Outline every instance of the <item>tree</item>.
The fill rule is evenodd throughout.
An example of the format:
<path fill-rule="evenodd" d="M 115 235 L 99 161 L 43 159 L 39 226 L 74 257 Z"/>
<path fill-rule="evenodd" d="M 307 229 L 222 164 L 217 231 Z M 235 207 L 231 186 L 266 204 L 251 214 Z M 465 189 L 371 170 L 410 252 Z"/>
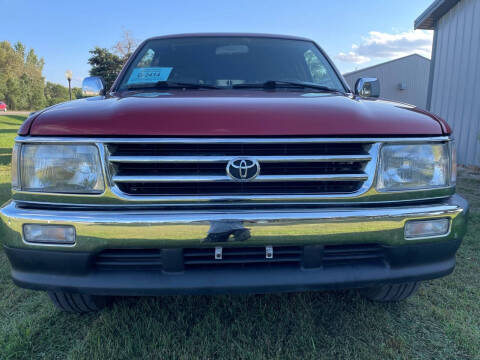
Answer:
<path fill-rule="evenodd" d="M 5 101 L 9 109 L 14 110 L 19 110 L 23 109 L 24 104 L 22 102 L 21 90 L 20 88 L 19 79 L 14 77 L 7 78 L 6 84 Z"/>
<path fill-rule="evenodd" d="M 124 63 L 125 63 L 132 54 L 137 46 L 138 46 L 139 42 L 137 39 L 133 38 L 130 31 L 123 29 L 123 38 L 114 45 L 113 50 L 114 52 L 122 58 Z"/>
<path fill-rule="evenodd" d="M 138 40 L 134 39 L 129 31 L 123 30 L 123 38 L 113 46 L 111 51 L 105 48 L 96 47 L 92 50 L 89 51 L 91 55 L 88 62 L 92 67 L 89 73 L 92 76 L 100 76 L 104 79 L 106 88 L 109 89 L 112 85 L 122 68 L 138 45 Z"/>
<path fill-rule="evenodd" d="M 100 76 L 104 79 L 107 90 L 111 87 L 116 78 L 118 74 L 121 70 L 123 65 L 123 59 L 119 56 L 111 52 L 105 48 L 95 47 L 94 50 L 89 51 L 92 56 L 88 59 L 88 63 L 92 66 L 89 73 L 93 76 Z"/>
<path fill-rule="evenodd" d="M 47 106 L 51 106 L 59 103 L 69 101 L 69 92 L 68 88 L 62 85 L 54 83 L 47 82 L 44 91 L 45 98 L 46 100 Z M 72 99 L 79 99 L 83 97 L 81 88 L 74 87 L 72 90 Z"/>
<path fill-rule="evenodd" d="M 69 101 L 69 93 L 68 88 L 59 84 L 51 83 L 52 82 L 47 82 L 44 91 L 45 99 L 46 97 L 47 106 L 51 106 L 55 104 L 67 101 Z"/>
<path fill-rule="evenodd" d="M 72 98 L 76 99 L 80 99 L 83 98 L 83 93 L 82 88 L 74 87 L 72 89 Z"/>
<path fill-rule="evenodd" d="M 4 100 L 10 109 L 15 110 L 32 110 L 41 108 L 45 105 L 44 88 L 44 79 L 42 74 L 44 63 L 43 59 L 38 58 L 33 49 L 27 50 L 24 44 L 18 42 L 13 46 L 7 41 L 1 41 L 0 46 L 0 100 Z"/>
<path fill-rule="evenodd" d="M 61 85 L 48 82 L 45 85 L 45 80 L 42 74 L 44 64 L 44 60 L 38 57 L 33 49 L 27 49 L 25 45 L 19 42 L 16 43 L 12 46 L 8 41 L 1 41 L 0 46 L 0 100 L 6 102 L 10 110 L 37 110 L 42 108 L 46 105 L 50 106 L 60 102 L 68 101 L 69 97 L 68 88 Z M 78 88 L 74 91 L 75 96 L 78 92 Z"/>

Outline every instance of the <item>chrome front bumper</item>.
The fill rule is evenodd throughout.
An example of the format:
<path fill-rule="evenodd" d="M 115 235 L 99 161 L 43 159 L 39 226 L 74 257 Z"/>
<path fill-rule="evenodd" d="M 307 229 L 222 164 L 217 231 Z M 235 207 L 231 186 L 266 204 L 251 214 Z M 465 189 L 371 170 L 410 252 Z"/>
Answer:
<path fill-rule="evenodd" d="M 286 245 L 378 243 L 392 246 L 453 240 L 461 240 L 466 230 L 468 203 L 457 194 L 447 199 L 428 204 L 375 206 L 365 207 L 322 207 L 298 209 L 192 210 L 79 210 L 26 208 L 13 201 L 6 204 L 1 210 L 0 240 L 5 247 L 11 248 L 92 253 L 111 248 L 171 248 L 211 246 L 209 233 L 225 233 L 229 230 L 248 229 L 247 236 L 243 236 L 241 241 L 223 242 L 222 246 Z M 71 246 L 35 244 L 24 242 L 22 229 L 24 224 L 53 224 L 74 225 L 76 232 L 76 243 Z M 440 237 L 406 240 L 404 234 L 405 223 L 410 220 L 432 219 L 448 217 L 451 221 L 449 233 Z M 232 235 L 228 240 L 236 240 Z"/>

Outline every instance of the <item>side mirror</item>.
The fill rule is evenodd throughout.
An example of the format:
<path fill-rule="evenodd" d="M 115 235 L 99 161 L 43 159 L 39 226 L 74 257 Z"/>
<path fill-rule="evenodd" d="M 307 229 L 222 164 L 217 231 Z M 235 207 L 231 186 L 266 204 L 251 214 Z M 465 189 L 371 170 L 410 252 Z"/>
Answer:
<path fill-rule="evenodd" d="M 104 95 L 105 89 L 104 81 L 101 77 L 93 76 L 92 77 L 88 77 L 83 80 L 82 85 L 82 90 L 83 96 L 95 96 Z"/>
<path fill-rule="evenodd" d="M 360 78 L 356 81 L 355 88 L 355 94 L 366 98 L 378 98 L 380 95 L 380 84 L 378 79 L 374 78 Z"/>

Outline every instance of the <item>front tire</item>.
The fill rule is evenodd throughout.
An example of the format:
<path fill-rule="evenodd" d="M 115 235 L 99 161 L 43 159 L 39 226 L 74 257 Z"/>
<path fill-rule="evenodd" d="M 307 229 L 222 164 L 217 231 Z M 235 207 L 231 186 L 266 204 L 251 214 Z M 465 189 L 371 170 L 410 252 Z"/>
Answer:
<path fill-rule="evenodd" d="M 401 301 L 406 299 L 413 295 L 417 290 L 419 286 L 420 282 L 411 282 L 407 283 L 397 284 L 392 284 L 369 288 L 362 289 L 361 292 L 362 295 L 373 301 L 384 302 L 392 302 Z"/>
<path fill-rule="evenodd" d="M 79 313 L 77 314 L 99 311 L 109 304 L 111 298 L 109 297 L 70 293 L 59 291 L 54 291 L 56 292 L 49 291 L 48 294 L 50 298 L 57 308 L 63 311 L 71 313 Z"/>

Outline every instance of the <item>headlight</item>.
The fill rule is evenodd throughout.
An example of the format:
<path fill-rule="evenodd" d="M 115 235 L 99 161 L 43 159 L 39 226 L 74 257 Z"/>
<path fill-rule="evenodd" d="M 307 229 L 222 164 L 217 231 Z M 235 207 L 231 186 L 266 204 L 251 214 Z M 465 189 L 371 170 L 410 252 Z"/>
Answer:
<path fill-rule="evenodd" d="M 21 146 L 20 169 L 20 187 L 22 191 L 27 191 L 57 193 L 84 193 L 96 194 L 104 192 L 104 184 L 99 154 L 97 147 L 93 145 L 33 145 L 25 144 Z"/>
<path fill-rule="evenodd" d="M 420 144 L 398 145 L 386 145 L 382 147 L 380 157 L 380 163 L 377 182 L 377 191 L 396 191 L 426 189 L 448 186 L 451 178 L 451 163 L 450 148 L 448 143 L 442 143 L 440 144 Z"/>

